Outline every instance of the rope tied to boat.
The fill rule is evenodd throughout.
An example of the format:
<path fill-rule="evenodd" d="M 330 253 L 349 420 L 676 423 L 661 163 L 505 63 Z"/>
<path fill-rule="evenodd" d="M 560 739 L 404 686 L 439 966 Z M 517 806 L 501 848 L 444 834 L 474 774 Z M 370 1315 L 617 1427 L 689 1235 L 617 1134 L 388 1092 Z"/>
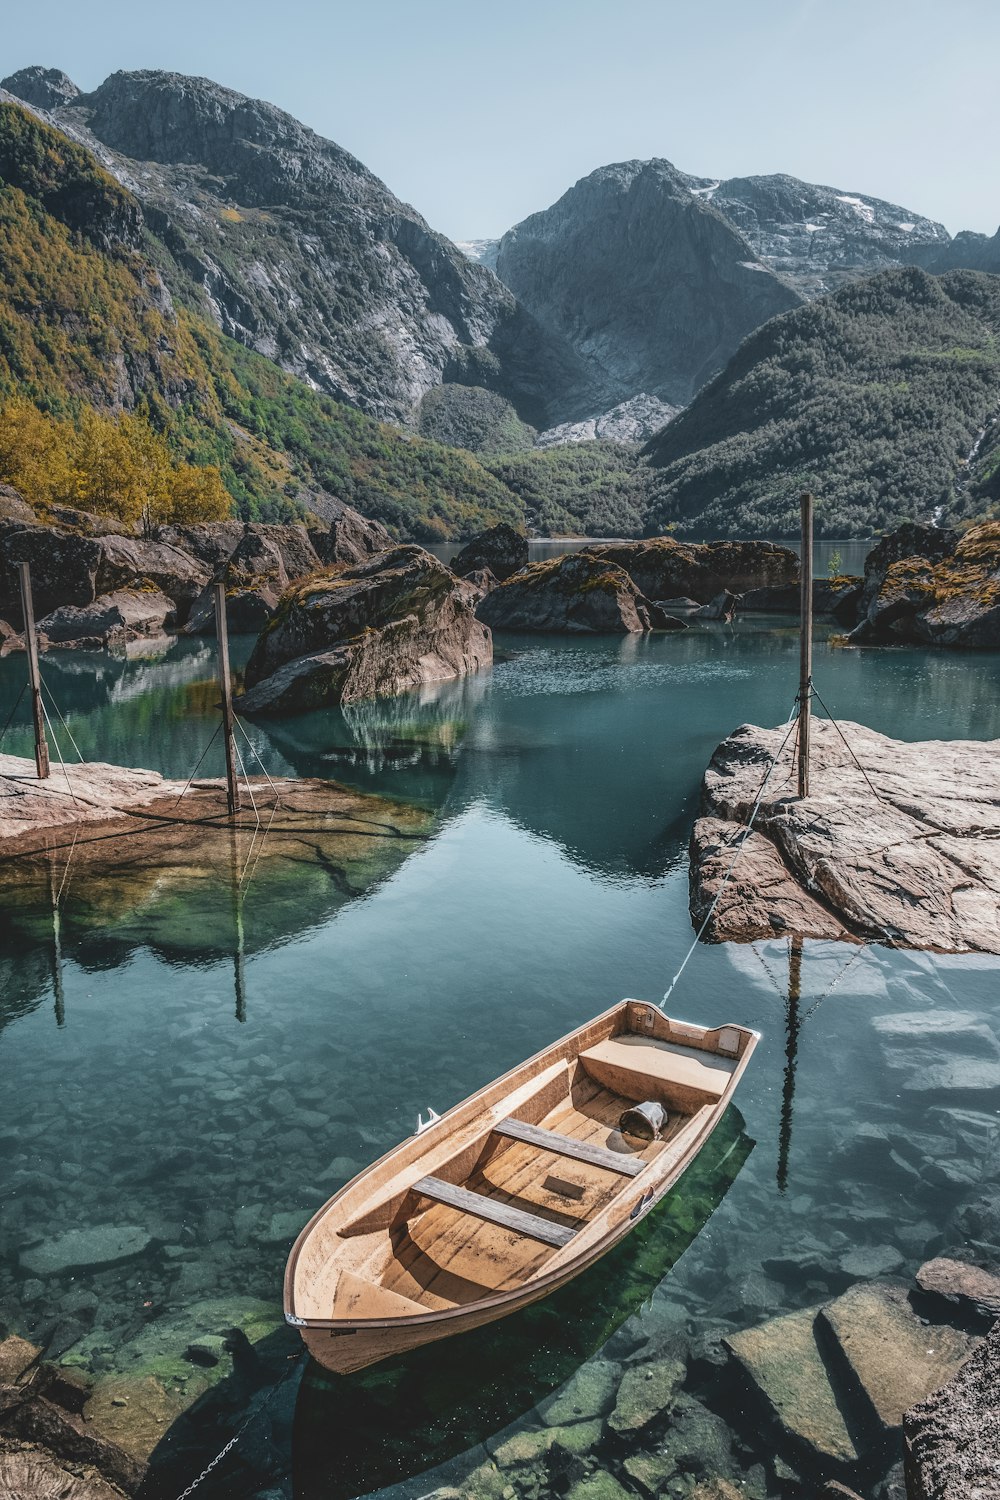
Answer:
<path fill-rule="evenodd" d="M 732 859 L 720 885 L 693 940 L 660 1003 L 661 1010 L 665 1008 L 674 989 L 700 942 L 718 905 L 724 890 L 732 875 L 736 864 L 753 827 L 754 822 L 762 804 L 764 793 L 776 766 L 797 726 L 796 711 L 799 702 L 797 695 L 786 723 L 787 729 L 781 744 L 772 757 L 767 771 L 761 783 Z"/>

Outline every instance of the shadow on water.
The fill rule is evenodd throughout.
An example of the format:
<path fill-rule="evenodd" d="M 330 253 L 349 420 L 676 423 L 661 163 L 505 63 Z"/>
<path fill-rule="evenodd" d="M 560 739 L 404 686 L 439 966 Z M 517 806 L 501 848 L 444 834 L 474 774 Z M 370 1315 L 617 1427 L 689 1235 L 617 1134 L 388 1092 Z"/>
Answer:
<path fill-rule="evenodd" d="M 333 1375 L 311 1361 L 300 1386 L 294 1432 L 293 1476 L 295 1500 L 345 1500 L 421 1474 L 473 1448 L 522 1417 L 565 1382 L 642 1306 L 708 1221 L 736 1179 L 753 1148 L 738 1110 L 732 1107 L 676 1189 L 605 1258 L 550 1297 L 510 1317 L 349 1376 Z"/>

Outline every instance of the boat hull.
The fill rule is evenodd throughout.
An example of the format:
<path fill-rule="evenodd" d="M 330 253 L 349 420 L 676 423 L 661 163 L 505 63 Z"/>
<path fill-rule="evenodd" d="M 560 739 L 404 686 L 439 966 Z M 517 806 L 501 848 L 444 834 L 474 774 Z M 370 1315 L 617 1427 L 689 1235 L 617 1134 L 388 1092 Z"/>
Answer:
<path fill-rule="evenodd" d="M 551 1295 L 607 1254 L 675 1186 L 721 1120 L 758 1037 L 744 1027 L 699 1028 L 671 1020 L 643 1002 L 626 1000 L 453 1108 L 422 1135 L 400 1144 L 329 1200 L 302 1232 L 289 1258 L 285 1281 L 285 1314 L 315 1359 L 332 1372 L 346 1374 L 506 1317 Z M 502 1266 L 497 1285 L 463 1304 L 434 1306 L 436 1279 L 450 1274 L 441 1249 L 472 1214 L 477 1226 L 453 1254 L 468 1278 L 469 1246 L 492 1267 Z M 658 1142 L 628 1145 L 613 1127 L 620 1104 L 658 1090 L 669 1100 L 674 1125 Z M 591 1199 L 573 1219 L 566 1204 L 543 1192 L 553 1186 Z M 560 1180 L 530 1181 L 532 1163 L 551 1162 L 555 1153 Z M 381 1248 L 392 1247 L 378 1277 L 370 1272 Z M 518 1285 L 508 1266 L 519 1258 L 525 1268 Z M 506 1180 L 488 1165 L 513 1161 Z M 423 1213 L 434 1234 L 413 1232 Z M 335 1316 L 316 1315 L 327 1297 Z M 523 1211 L 538 1202 L 546 1217 Z M 553 1122 L 575 1134 L 552 1131 Z M 615 1136 L 618 1155 L 606 1148 Z"/>

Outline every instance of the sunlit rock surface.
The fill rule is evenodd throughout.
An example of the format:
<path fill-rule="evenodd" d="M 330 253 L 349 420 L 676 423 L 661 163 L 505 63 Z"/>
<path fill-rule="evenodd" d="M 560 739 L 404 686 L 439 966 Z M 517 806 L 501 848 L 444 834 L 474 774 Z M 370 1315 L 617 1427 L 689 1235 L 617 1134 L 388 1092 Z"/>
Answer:
<path fill-rule="evenodd" d="M 709 941 L 746 941 L 787 933 L 811 937 L 844 936 L 949 952 L 1000 952 L 1000 746 L 995 742 L 959 741 L 899 742 L 854 723 L 813 720 L 810 797 L 798 801 L 793 742 L 786 730 L 743 725 L 718 747 L 703 780 L 702 816 L 694 826 L 691 847 L 691 913 L 697 927 L 703 922 L 730 866 L 758 794 L 764 789 L 759 810 L 705 933 Z"/>

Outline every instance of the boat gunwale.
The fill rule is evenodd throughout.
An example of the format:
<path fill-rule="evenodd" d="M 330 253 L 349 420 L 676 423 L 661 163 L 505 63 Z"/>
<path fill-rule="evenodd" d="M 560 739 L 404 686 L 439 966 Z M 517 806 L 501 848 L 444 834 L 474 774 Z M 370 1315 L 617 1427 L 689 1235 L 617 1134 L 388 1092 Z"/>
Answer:
<path fill-rule="evenodd" d="M 300 1329 L 315 1329 L 341 1335 L 433 1325 L 528 1298 L 533 1302 L 587 1267 L 626 1236 L 635 1221 L 629 1218 L 579 1253 L 580 1265 L 572 1258 L 516 1287 L 465 1304 L 390 1317 L 355 1319 L 329 1319 L 298 1316 L 294 1311 L 294 1280 L 300 1254 L 319 1223 L 342 1197 L 415 1138 L 410 1134 L 362 1170 L 320 1206 L 297 1236 L 286 1263 L 283 1285 L 283 1306 L 285 1322 Z M 744 1025 L 728 1022 L 700 1028 L 703 1035 L 731 1027 L 748 1039 L 724 1090 L 713 1105 L 702 1106 L 703 1123 L 657 1188 L 649 1209 L 674 1185 L 721 1120 L 762 1033 Z M 457 1112 L 506 1081 L 511 1080 L 590 1027 L 612 1019 L 632 1005 L 644 1006 L 673 1021 L 657 1004 L 628 997 L 560 1037 L 457 1102 L 432 1123 L 434 1132 Z M 655 1155 L 627 1185 L 643 1187 L 648 1171 L 658 1164 Z M 581 1232 L 600 1221 L 581 1224 Z M 691 1045 L 679 1038 L 677 1045 Z"/>

